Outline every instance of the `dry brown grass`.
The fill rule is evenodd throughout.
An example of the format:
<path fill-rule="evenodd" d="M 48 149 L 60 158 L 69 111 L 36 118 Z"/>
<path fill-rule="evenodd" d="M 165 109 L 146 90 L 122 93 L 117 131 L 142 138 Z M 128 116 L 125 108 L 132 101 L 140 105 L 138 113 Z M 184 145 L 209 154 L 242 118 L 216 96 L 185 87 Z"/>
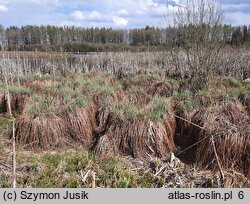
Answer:
<path fill-rule="evenodd" d="M 10 96 L 10 100 L 11 110 L 12 112 L 18 115 L 22 114 L 29 99 L 29 97 L 30 96 L 21 94 L 13 93 Z M 9 111 L 7 94 L 1 94 L 0 97 L 0 112 L 3 113 L 7 113 Z"/>
<path fill-rule="evenodd" d="M 103 135 L 95 141 L 97 143 L 93 144 L 93 149 L 92 149 L 95 154 L 99 157 L 102 158 L 100 157 L 105 157 L 110 156 L 115 154 L 114 149 L 113 147 L 112 149 L 112 144 L 110 140 L 107 136 L 108 135 Z"/>
<path fill-rule="evenodd" d="M 192 106 L 194 102 L 192 97 L 199 97 L 195 94 L 191 95 L 185 93 L 175 96 L 175 101 L 171 96 L 173 92 L 173 85 L 159 75 L 152 75 L 142 74 L 125 79 L 119 80 L 108 74 L 99 75 L 95 72 L 81 75 L 72 75 L 61 83 L 57 79 L 35 80 L 27 80 L 26 85 L 36 91 L 41 101 L 37 101 L 38 105 L 37 111 L 29 111 L 22 113 L 29 96 L 19 93 L 11 93 L 12 109 L 21 115 L 17 118 L 16 133 L 17 143 L 29 148 L 38 148 L 45 149 L 56 148 L 66 145 L 73 145 L 78 144 L 87 149 L 91 148 L 98 155 L 127 155 L 137 158 L 143 158 L 158 157 L 162 159 L 169 159 L 171 153 L 176 150 L 176 145 L 181 147 L 181 153 L 177 151 L 177 156 L 187 163 L 195 163 L 201 167 L 218 171 L 218 164 L 211 141 L 213 135 L 221 166 L 226 170 L 237 171 L 249 176 L 249 118 L 244 107 L 238 102 L 225 103 L 217 104 L 213 97 L 207 96 L 213 102 L 207 102 L 207 108 Z M 46 96 L 45 90 L 51 86 L 51 100 L 46 101 L 42 100 Z M 5 95 L 2 93 L 0 107 L 7 110 Z M 186 108 L 186 103 L 191 103 L 191 108 Z M 32 103 L 37 103 L 32 94 Z M 173 115 L 174 110 L 181 119 Z M 200 95 L 206 97 L 206 92 Z"/>
<path fill-rule="evenodd" d="M 171 152 L 173 152 L 175 148 L 173 138 L 175 131 L 175 119 L 166 116 L 161 122 L 141 121 L 129 121 L 125 123 L 116 122 L 112 124 L 104 136 L 108 138 L 109 145 L 113 152 L 124 155 L 130 155 L 135 158 L 140 157 L 156 156 L 165 159 L 169 158 Z M 104 142 L 100 140 L 101 144 Z"/>
<path fill-rule="evenodd" d="M 61 146 L 65 140 L 69 140 L 68 139 L 64 130 L 65 130 L 64 123 L 61 117 L 54 115 L 42 115 L 38 116 L 22 115 L 18 120 L 16 126 L 16 139 L 17 143 L 25 146 L 28 148 L 43 148 L 43 149 Z"/>
<path fill-rule="evenodd" d="M 62 117 L 65 125 L 66 131 L 67 134 L 75 141 L 77 141 L 83 144 L 87 147 L 92 143 L 93 137 L 92 138 L 94 128 L 95 126 L 95 113 L 96 115 L 95 107 L 89 103 L 88 107 L 84 108 L 79 108 L 75 110 L 67 111 L 68 112 L 62 114 Z"/>
<path fill-rule="evenodd" d="M 13 111 L 18 114 L 22 114 L 29 99 L 29 96 L 25 95 L 16 94 L 12 94 L 10 98 L 11 103 L 11 107 L 12 111 Z"/>
<path fill-rule="evenodd" d="M 0 93 L 0 113 L 4 113 L 7 112 L 5 100 L 5 97 L 3 93 Z"/>
<path fill-rule="evenodd" d="M 241 103 L 245 106 L 247 106 L 249 113 L 250 111 L 250 91 L 247 92 L 242 94 L 238 97 Z"/>
<path fill-rule="evenodd" d="M 203 125 L 208 131 L 204 131 L 204 133 L 198 136 L 200 141 L 205 138 L 197 147 L 197 151 L 196 160 L 197 164 L 203 167 L 207 167 L 215 171 L 218 170 L 218 163 L 214 155 L 214 150 L 211 143 L 212 141 L 211 137 L 213 134 L 215 146 L 219 157 L 219 161 L 224 169 L 235 169 L 243 173 L 247 176 L 249 176 L 250 168 L 249 156 L 250 128 L 250 121 L 244 108 L 237 103 L 229 103 L 224 106 L 213 108 L 204 111 L 204 115 L 201 121 Z M 194 121 L 196 118 L 194 115 Z"/>
<path fill-rule="evenodd" d="M 152 97 L 146 93 L 140 92 L 136 93 L 128 94 L 127 97 L 127 101 L 132 104 L 136 106 L 141 108 L 142 107 L 146 106 L 148 104 L 152 101 Z"/>
<path fill-rule="evenodd" d="M 54 87 L 58 86 L 59 84 L 59 82 L 51 79 L 46 79 L 48 80 L 39 80 L 25 81 L 21 82 L 21 85 L 27 87 L 31 88 L 37 91 L 41 91 L 45 89 L 45 88 Z"/>
<path fill-rule="evenodd" d="M 164 81 L 160 81 L 162 82 L 157 82 L 152 85 L 149 89 L 147 93 L 151 95 L 156 95 L 168 97 L 172 96 L 173 92 L 173 85 L 171 83 Z"/>
<path fill-rule="evenodd" d="M 124 98 L 126 98 L 125 94 L 123 90 L 119 90 L 109 95 L 105 93 L 98 92 L 96 93 L 92 93 L 90 96 L 92 101 L 97 107 L 102 108 L 104 107 L 102 106 L 107 106 L 107 105 L 116 101 L 122 101 L 127 100 Z"/>
<path fill-rule="evenodd" d="M 156 156 L 164 159 L 169 158 L 171 153 L 174 151 L 175 147 L 174 142 L 174 138 L 176 126 L 176 122 L 175 117 L 167 113 L 158 121 L 153 121 L 149 119 L 145 118 L 137 118 L 123 121 L 119 113 L 109 109 L 105 108 L 98 113 L 100 139 L 97 143 L 97 147 L 104 146 L 109 146 L 109 149 L 116 154 L 129 155 L 135 158 L 142 157 L 152 157 Z M 169 105 L 171 108 L 171 104 L 169 101 Z M 169 111 L 172 111 L 170 107 Z M 105 139 L 101 138 L 105 136 Z M 102 144 L 106 142 L 106 145 Z M 98 151 L 100 152 L 100 147 Z M 106 151 L 106 148 L 103 149 Z"/>
<path fill-rule="evenodd" d="M 29 147 L 46 149 L 51 148 L 59 147 L 63 145 L 69 145 L 73 142 L 75 143 L 79 143 L 87 148 L 92 142 L 92 134 L 94 127 L 95 108 L 90 105 L 88 107 L 80 109 L 81 108 L 66 111 L 61 113 L 55 114 L 51 114 L 29 115 L 25 114 L 20 117 L 17 122 L 16 129 L 16 139 L 19 144 Z"/>
<path fill-rule="evenodd" d="M 241 172 L 247 176 L 249 176 L 250 168 L 249 156 L 250 128 L 250 120 L 243 106 L 237 102 L 229 102 L 228 104 L 213 106 L 206 109 L 202 108 L 193 114 L 189 114 L 188 120 L 204 128 L 204 130 L 191 124 L 188 125 L 187 122 L 183 122 L 184 124 L 183 128 L 184 132 L 178 132 L 184 137 L 180 140 L 180 135 L 176 138 L 180 146 L 183 145 L 184 149 L 193 145 L 195 146 L 182 153 L 183 157 L 191 161 L 195 161 L 198 166 L 215 171 L 219 171 L 218 161 L 226 172 L 229 168 Z M 213 146 L 213 141 L 219 158 L 219 162 L 216 158 Z M 177 127 L 181 127 L 179 123 Z"/>

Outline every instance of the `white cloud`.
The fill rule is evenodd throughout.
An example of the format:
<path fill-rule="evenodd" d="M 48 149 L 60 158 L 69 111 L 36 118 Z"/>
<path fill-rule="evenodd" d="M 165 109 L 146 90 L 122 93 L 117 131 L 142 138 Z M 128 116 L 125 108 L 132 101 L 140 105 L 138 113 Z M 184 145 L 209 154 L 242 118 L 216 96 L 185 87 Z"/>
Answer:
<path fill-rule="evenodd" d="M 249 25 L 250 13 L 236 12 L 231 12 L 233 13 L 229 12 L 231 13 L 227 12 L 229 13 L 225 13 L 225 19 L 226 23 L 228 23 L 234 25 Z"/>
<path fill-rule="evenodd" d="M 9 9 L 5 6 L 4 5 L 0 5 L 0 12 L 7 12 L 8 10 Z"/>
<path fill-rule="evenodd" d="M 136 10 L 136 14 L 139 15 L 145 15 L 146 13 L 146 11 L 140 10 Z"/>
<path fill-rule="evenodd" d="M 99 22 L 103 19 L 104 22 L 106 20 L 103 18 L 101 13 L 97 11 L 94 10 L 94 11 L 89 12 L 75 11 L 74 12 L 70 14 L 70 16 L 73 20 L 78 21 L 95 22 Z"/>
<path fill-rule="evenodd" d="M 128 16 L 128 11 L 124 9 L 122 9 L 118 11 L 118 14 L 121 16 Z"/>
<path fill-rule="evenodd" d="M 93 21 L 99 21 L 101 18 L 101 13 L 98 13 L 100 12 L 93 10 L 95 11 L 91 11 L 87 17 L 88 20 Z"/>
<path fill-rule="evenodd" d="M 105 26 L 108 27 L 145 27 L 146 25 L 157 26 L 163 21 L 163 15 L 166 8 L 166 5 L 162 3 L 162 0 L 128 0 L 124 1 L 110 0 L 105 1 L 97 0 L 86 1 L 80 0 L 68 1 L 70 0 L 5 0 L 9 2 L 8 6 L 9 10 L 8 14 L 0 15 L 1 23 L 6 26 L 13 25 L 25 25 L 30 24 L 45 25 L 49 24 L 62 25 L 63 22 L 67 25 L 74 25 L 101 27 Z"/>
<path fill-rule="evenodd" d="M 113 16 L 113 23 L 117 26 L 127 26 L 128 24 L 128 20 L 124 18 L 116 16 Z"/>
<path fill-rule="evenodd" d="M 91 27 L 89 26 L 98 27 L 126 27 L 130 28 L 139 27 L 145 27 L 146 25 L 163 27 L 169 24 L 165 21 L 164 16 L 171 17 L 172 13 L 182 6 L 186 0 L 127 0 L 123 1 L 111 0 L 93 0 L 89 1 L 85 0 L 23 0 L 0 0 L 0 15 L 1 23 L 5 26 L 14 25 L 18 25 L 18 26 L 30 24 L 43 25 L 51 24 L 56 25 L 73 25 Z M 249 0 L 239 1 L 233 0 L 235 1 L 230 0 L 230 2 L 223 6 L 227 13 L 225 14 L 226 18 L 226 23 L 239 24 L 249 24 L 249 19 L 250 19 L 247 5 Z M 225 2 L 229 2 L 229 0 L 222 0 Z"/>
<path fill-rule="evenodd" d="M 76 21 L 82 21 L 86 19 L 86 15 L 82 12 L 80 11 L 76 11 L 72 13 L 71 14 L 70 16 Z"/>

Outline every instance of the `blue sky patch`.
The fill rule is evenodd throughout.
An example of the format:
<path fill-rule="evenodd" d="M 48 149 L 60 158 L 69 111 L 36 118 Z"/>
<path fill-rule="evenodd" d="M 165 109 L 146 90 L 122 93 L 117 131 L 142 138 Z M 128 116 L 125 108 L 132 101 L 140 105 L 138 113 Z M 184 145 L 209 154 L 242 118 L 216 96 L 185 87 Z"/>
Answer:
<path fill-rule="evenodd" d="M 66 25 L 71 25 L 89 27 L 103 27 L 124 28 L 145 27 L 146 25 L 163 27 L 167 24 L 164 19 L 164 15 L 168 14 L 169 11 L 173 10 L 183 3 L 186 0 L 104 0 L 58 0 L 0 0 L 0 22 L 3 26 L 18 25 L 16 26 L 27 25 L 47 25 L 49 24 L 61 26 Z M 224 23 L 236 25 L 250 24 L 250 0 L 222 0 L 222 7 L 225 13 Z"/>

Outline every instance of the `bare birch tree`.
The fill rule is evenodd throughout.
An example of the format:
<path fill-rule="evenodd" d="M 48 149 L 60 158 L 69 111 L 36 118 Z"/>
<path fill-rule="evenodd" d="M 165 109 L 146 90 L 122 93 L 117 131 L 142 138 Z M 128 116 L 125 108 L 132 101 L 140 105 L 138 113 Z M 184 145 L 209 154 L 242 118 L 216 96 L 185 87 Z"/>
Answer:
<path fill-rule="evenodd" d="M 223 28 L 222 24 L 223 18 L 223 13 L 220 1 L 218 0 L 186 0 L 185 4 L 181 6 L 173 12 L 173 29 L 169 29 L 167 35 L 169 36 L 167 44 L 170 60 L 181 77 L 182 85 L 184 87 L 188 86 L 194 90 L 196 90 L 206 86 L 211 77 L 219 65 L 221 49 L 223 45 Z"/>

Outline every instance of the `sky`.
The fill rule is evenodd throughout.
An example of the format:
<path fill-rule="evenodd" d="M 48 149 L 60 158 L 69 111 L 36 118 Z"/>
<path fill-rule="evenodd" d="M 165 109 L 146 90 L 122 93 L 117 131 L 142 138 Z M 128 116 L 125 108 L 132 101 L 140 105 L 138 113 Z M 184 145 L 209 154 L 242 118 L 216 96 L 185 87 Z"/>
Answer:
<path fill-rule="evenodd" d="M 166 26 L 166 22 L 164 18 L 167 12 L 170 13 L 182 5 L 182 0 L 0 0 L 0 23 L 5 27 L 12 25 L 18 26 L 25 25 L 56 25 L 58 26 L 71 25 L 87 27 L 101 27 L 124 28 L 139 28 L 147 26 L 145 25 L 162 27 Z M 250 0 L 222 0 L 222 6 L 225 16 L 224 23 L 235 25 L 250 25 Z"/>

